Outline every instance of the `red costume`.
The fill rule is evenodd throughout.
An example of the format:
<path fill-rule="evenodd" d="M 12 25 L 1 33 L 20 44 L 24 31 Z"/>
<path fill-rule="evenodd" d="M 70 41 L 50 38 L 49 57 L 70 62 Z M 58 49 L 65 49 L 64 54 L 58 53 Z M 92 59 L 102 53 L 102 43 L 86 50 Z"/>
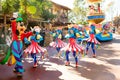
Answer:
<path fill-rule="evenodd" d="M 22 27 L 19 28 L 22 30 L 20 30 L 22 33 L 19 38 L 18 35 L 16 33 L 17 28 L 17 24 L 15 20 L 14 21 L 13 20 L 11 24 L 12 26 L 12 38 L 13 42 L 15 40 L 22 40 L 23 41 L 26 36 L 27 38 L 32 35 L 32 32 L 23 33 L 24 31 Z"/>

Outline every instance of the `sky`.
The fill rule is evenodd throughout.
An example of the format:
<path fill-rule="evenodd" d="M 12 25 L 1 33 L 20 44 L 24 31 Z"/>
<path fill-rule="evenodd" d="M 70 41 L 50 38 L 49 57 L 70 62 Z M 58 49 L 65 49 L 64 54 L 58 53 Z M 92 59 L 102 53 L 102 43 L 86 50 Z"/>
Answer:
<path fill-rule="evenodd" d="M 113 16 L 120 15 L 120 0 L 104 0 L 106 1 L 102 4 L 104 5 L 101 5 L 101 6 L 105 13 L 106 17 L 106 21 L 107 21 L 111 20 L 115 17 Z M 53 1 L 60 4 L 68 7 L 72 9 L 73 7 L 74 0 L 51 0 Z M 111 2 L 113 6 L 113 7 L 108 6 Z"/>
<path fill-rule="evenodd" d="M 109 21 L 111 20 L 116 16 L 120 15 L 120 0 L 105 0 L 105 4 L 104 2 L 103 6 L 106 16 L 106 20 Z M 112 4 L 112 6 L 108 6 L 111 2 Z"/>
<path fill-rule="evenodd" d="M 51 0 L 53 1 L 60 4 L 68 7 L 72 9 L 73 8 L 73 4 L 74 0 Z"/>

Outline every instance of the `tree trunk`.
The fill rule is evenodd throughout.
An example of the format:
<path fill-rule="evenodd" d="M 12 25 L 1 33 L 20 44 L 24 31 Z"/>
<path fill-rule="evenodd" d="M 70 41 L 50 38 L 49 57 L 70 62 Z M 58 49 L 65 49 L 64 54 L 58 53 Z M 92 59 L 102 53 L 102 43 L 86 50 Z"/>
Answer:
<path fill-rule="evenodd" d="M 4 26 L 6 26 L 6 14 L 4 14 Z"/>
<path fill-rule="evenodd" d="M 2 34 L 4 35 L 2 39 L 2 43 L 5 44 L 6 34 L 6 14 L 3 14 L 4 22 L 2 26 Z"/>
<path fill-rule="evenodd" d="M 6 14 L 4 12 L 4 34 L 6 38 L 6 20 L 7 22 L 6 18 Z"/>

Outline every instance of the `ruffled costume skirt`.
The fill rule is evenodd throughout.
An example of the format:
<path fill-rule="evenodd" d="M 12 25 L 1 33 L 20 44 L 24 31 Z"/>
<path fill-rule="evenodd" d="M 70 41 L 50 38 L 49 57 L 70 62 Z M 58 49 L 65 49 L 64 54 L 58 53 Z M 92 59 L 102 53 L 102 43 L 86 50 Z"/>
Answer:
<path fill-rule="evenodd" d="M 38 43 L 34 41 L 31 41 L 31 44 L 28 46 L 29 47 L 24 50 L 25 54 L 26 53 L 32 54 L 30 53 L 37 53 L 35 54 L 39 53 L 43 53 L 47 51 L 46 49 L 38 45 Z"/>
<path fill-rule="evenodd" d="M 49 45 L 55 48 L 62 48 L 66 46 L 68 44 L 64 42 L 60 39 L 56 39 L 56 41 L 50 43 Z"/>
<path fill-rule="evenodd" d="M 70 38 L 69 41 L 69 42 L 66 46 L 61 49 L 61 51 L 67 51 L 74 52 L 72 51 L 80 52 L 84 50 L 84 48 L 78 44 L 77 44 L 75 39 L 74 38 Z"/>
<path fill-rule="evenodd" d="M 96 39 L 94 34 L 90 34 L 90 36 L 87 40 L 87 42 L 90 42 L 96 44 L 100 44 L 100 42 Z"/>

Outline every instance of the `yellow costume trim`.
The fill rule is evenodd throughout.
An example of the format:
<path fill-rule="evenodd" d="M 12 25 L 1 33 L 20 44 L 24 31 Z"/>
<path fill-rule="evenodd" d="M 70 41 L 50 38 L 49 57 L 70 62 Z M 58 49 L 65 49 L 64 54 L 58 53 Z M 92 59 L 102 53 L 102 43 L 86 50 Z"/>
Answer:
<path fill-rule="evenodd" d="M 62 35 L 60 33 L 58 37 L 60 40 L 62 37 Z"/>
<path fill-rule="evenodd" d="M 37 39 L 39 39 L 43 37 L 41 35 L 37 35 Z"/>

